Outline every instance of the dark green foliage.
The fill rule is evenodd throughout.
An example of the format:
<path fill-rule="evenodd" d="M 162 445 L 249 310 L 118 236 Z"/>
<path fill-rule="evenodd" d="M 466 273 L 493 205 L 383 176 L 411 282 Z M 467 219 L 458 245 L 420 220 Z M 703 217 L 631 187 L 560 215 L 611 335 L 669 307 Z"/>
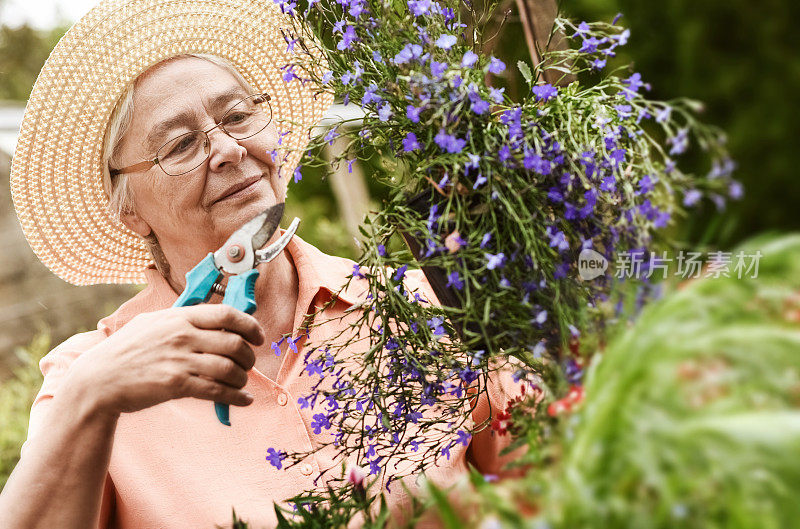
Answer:
<path fill-rule="evenodd" d="M 587 20 L 609 19 L 619 12 L 624 13 L 620 23 L 632 30 L 630 43 L 618 60 L 619 65 L 633 59 L 636 69 L 653 87 L 652 98 L 665 99 L 681 96 L 703 101 L 706 107 L 703 120 L 723 128 L 729 136 L 728 148 L 740 167 L 734 176 L 745 186 L 745 200 L 729 205 L 729 212 L 716 219 L 713 205 L 706 204 L 704 213 L 692 215 L 680 235 L 692 241 L 727 246 L 765 229 L 795 230 L 800 228 L 800 218 L 796 215 L 794 203 L 800 200 L 800 187 L 796 172 L 796 149 L 800 128 L 800 99 L 796 98 L 800 90 L 800 35 L 795 26 L 800 16 L 800 3 L 777 0 L 755 2 L 744 0 L 710 0 L 699 2 L 680 0 L 645 2 L 633 0 L 567 0 L 560 3 L 565 15 Z M 509 24 L 508 32 L 520 31 L 519 25 Z"/>

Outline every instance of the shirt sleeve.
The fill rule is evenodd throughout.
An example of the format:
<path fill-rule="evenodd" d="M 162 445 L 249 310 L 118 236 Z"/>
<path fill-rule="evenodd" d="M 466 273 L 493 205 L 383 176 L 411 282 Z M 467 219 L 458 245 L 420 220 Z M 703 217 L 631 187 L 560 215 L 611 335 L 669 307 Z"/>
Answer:
<path fill-rule="evenodd" d="M 39 435 L 46 435 L 49 421 L 58 419 L 49 417 L 50 404 L 71 364 L 82 352 L 103 340 L 107 335 L 99 330 L 79 334 L 72 337 L 51 351 L 38 363 L 44 378 L 42 385 L 33 403 L 30 414 L 27 438 L 21 449 L 21 458 L 26 457 L 26 451 L 29 441 Z M 107 473 L 102 496 L 98 529 L 107 529 L 111 527 L 112 514 L 114 509 L 116 493 L 111 477 Z"/>
<path fill-rule="evenodd" d="M 473 435 L 467 453 L 467 461 L 475 466 L 477 470 L 483 474 L 495 475 L 502 478 L 522 475 L 525 470 L 520 468 L 510 469 L 505 468 L 507 464 L 521 457 L 527 450 L 527 446 L 522 446 L 508 453 L 501 454 L 515 439 L 508 433 L 502 434 L 492 429 L 489 423 L 483 429 Z M 472 412 L 472 419 L 476 425 L 488 420 L 496 418 L 498 414 L 505 411 L 509 401 L 522 394 L 524 382 L 515 382 L 513 376 L 514 368 L 507 362 L 504 366 L 490 372 L 486 386 L 486 391 L 479 394 Z"/>

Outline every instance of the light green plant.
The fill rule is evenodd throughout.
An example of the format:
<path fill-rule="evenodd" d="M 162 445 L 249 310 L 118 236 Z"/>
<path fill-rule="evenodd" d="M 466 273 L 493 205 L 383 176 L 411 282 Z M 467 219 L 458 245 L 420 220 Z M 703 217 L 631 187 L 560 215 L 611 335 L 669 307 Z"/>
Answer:
<path fill-rule="evenodd" d="M 11 377 L 0 384 L 0 490 L 4 486 L 20 457 L 20 450 L 27 436 L 30 409 L 33 401 L 42 383 L 42 376 L 37 363 L 47 352 L 50 348 L 50 335 L 46 332 L 41 332 L 33 339 L 29 345 L 15 349 L 15 354 L 20 362 L 19 366 L 14 369 Z"/>

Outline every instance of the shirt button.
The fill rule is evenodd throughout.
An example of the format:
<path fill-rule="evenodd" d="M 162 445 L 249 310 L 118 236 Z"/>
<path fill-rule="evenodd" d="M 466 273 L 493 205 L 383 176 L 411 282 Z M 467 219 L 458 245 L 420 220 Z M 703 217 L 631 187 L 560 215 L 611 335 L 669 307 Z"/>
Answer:
<path fill-rule="evenodd" d="M 310 464 L 306 463 L 301 466 L 300 471 L 302 474 L 307 476 L 311 474 L 313 472 L 313 468 Z"/>
<path fill-rule="evenodd" d="M 280 393 L 277 398 L 277 402 L 280 406 L 284 406 L 288 403 L 288 399 L 285 393 Z"/>

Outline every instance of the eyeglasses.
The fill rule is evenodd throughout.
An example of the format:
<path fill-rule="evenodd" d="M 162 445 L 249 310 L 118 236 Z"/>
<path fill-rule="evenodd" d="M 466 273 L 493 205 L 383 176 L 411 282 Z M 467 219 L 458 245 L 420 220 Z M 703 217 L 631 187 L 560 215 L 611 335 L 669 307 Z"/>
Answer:
<path fill-rule="evenodd" d="M 164 172 L 171 176 L 178 176 L 189 172 L 203 164 L 210 156 L 210 142 L 208 133 L 218 127 L 223 132 L 235 140 L 242 140 L 254 136 L 265 129 L 271 121 L 272 115 L 269 94 L 262 93 L 253 95 L 243 99 L 226 111 L 219 123 L 205 131 L 198 130 L 187 132 L 169 140 L 157 150 L 155 158 L 122 168 L 109 171 L 111 176 L 127 173 L 148 170 L 154 165 L 159 165 Z M 262 107 L 266 103 L 266 110 Z"/>

